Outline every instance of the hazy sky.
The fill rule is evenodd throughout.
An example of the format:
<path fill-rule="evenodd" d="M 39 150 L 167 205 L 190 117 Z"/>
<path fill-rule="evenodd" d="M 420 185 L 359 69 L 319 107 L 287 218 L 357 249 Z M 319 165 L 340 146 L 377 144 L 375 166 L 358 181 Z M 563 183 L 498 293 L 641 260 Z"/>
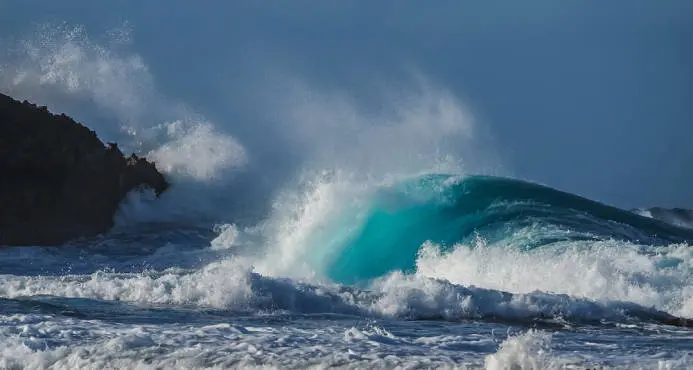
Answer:
<path fill-rule="evenodd" d="M 251 1 L 121 1 L 117 2 L 75 1 L 0 0 L 0 38 L 20 37 L 31 31 L 36 23 L 61 21 L 82 25 L 97 34 L 126 22 L 134 29 L 134 49 L 145 59 L 161 90 L 188 103 L 212 117 L 248 122 L 252 118 L 247 99 L 231 99 L 252 88 L 249 73 L 258 64 L 270 62 L 288 67 L 325 86 L 334 86 L 368 96 L 363 80 L 382 78 L 389 80 L 403 78 L 413 68 L 456 93 L 490 136 L 507 173 L 623 207 L 663 205 L 693 208 L 693 6 L 692 0 L 540 1 L 308 1 L 261 2 Z M 237 129 L 243 140 L 243 126 Z"/>

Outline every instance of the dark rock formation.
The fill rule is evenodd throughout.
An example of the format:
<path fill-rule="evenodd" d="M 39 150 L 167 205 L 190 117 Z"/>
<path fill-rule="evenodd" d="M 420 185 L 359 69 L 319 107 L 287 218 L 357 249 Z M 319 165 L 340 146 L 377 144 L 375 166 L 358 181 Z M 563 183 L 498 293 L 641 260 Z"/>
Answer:
<path fill-rule="evenodd" d="M 168 184 L 152 163 L 133 155 L 126 159 L 115 144 L 104 145 L 94 132 L 63 114 L 57 115 L 51 114 L 46 107 L 38 107 L 27 102 L 20 102 L 0 93 L 0 245 L 59 245 L 77 237 L 98 235 L 113 227 L 113 217 L 120 203 L 128 192 L 139 187 L 153 188 L 158 196 L 168 188 Z"/>

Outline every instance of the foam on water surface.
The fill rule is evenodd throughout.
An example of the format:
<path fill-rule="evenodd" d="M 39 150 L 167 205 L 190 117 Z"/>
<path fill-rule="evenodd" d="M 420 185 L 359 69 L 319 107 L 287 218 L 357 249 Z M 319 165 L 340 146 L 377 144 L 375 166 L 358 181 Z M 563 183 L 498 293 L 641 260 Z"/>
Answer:
<path fill-rule="evenodd" d="M 378 91 L 380 108 L 367 105 L 345 92 L 316 85 L 294 76 L 273 76 L 263 125 L 239 138 L 230 122 L 205 117 L 190 106 L 164 94 L 143 57 L 134 50 L 128 27 L 110 32 L 106 40 L 89 37 L 83 27 L 46 25 L 4 51 L 0 79 L 2 89 L 85 119 L 105 140 L 118 140 L 124 149 L 150 156 L 175 184 L 158 201 L 149 193 L 130 193 L 116 217 L 117 227 L 105 235 L 58 248 L 25 247 L 0 250 L 0 367 L 5 368 L 398 368 L 456 368 L 525 369 L 604 366 L 618 368 L 690 368 L 691 330 L 667 325 L 676 317 L 693 318 L 691 231 L 542 186 L 505 178 L 469 175 L 490 172 L 484 160 L 494 154 L 478 137 L 480 131 L 468 111 L 451 92 L 417 73 L 409 86 Z"/>

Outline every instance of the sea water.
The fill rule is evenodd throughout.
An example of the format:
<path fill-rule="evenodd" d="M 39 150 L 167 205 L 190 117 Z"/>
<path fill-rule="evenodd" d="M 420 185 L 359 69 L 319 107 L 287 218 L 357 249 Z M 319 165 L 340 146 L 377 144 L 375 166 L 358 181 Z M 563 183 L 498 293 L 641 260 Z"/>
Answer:
<path fill-rule="evenodd" d="M 467 111 L 448 90 L 420 78 L 410 91 L 385 97 L 383 110 L 365 109 L 349 97 L 293 80 L 267 111 L 276 124 L 257 129 L 267 135 L 249 144 L 233 136 L 233 126 L 211 120 L 160 92 L 142 56 L 122 45 L 124 33 L 107 43 L 88 38 L 84 26 L 46 25 L 6 49 L 0 81 L 8 93 L 72 112 L 103 137 L 154 160 L 174 185 L 158 200 L 150 192 L 131 193 L 118 210 L 116 227 L 106 234 L 53 247 L 26 246 L 0 249 L 0 368 L 110 369 L 137 368 L 584 368 L 688 368 L 693 366 L 693 333 L 684 318 L 693 318 L 693 231 L 533 183 L 476 171 L 490 151 L 475 144 L 477 130 Z"/>

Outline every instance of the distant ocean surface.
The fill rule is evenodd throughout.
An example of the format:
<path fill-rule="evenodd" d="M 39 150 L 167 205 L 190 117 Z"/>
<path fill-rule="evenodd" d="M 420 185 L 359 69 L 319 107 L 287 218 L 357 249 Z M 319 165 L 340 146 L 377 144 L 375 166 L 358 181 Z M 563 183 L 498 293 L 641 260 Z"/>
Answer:
<path fill-rule="evenodd" d="M 403 368 L 536 369 L 561 368 L 687 369 L 693 367 L 693 330 L 685 319 L 693 319 L 693 231 L 688 224 L 663 222 L 644 211 L 626 211 L 534 183 L 471 171 L 453 154 L 472 140 L 474 132 L 465 112 L 448 92 L 428 84 L 407 98 L 395 113 L 363 113 L 347 100 L 302 89 L 274 111 L 287 121 L 271 134 L 303 155 L 285 158 L 291 170 L 268 169 L 227 126 L 208 119 L 159 93 L 143 58 L 124 47 L 124 32 L 105 43 L 91 40 L 81 26 L 47 26 L 13 46 L 2 64 L 2 89 L 18 98 L 30 98 L 53 109 L 68 108 L 101 136 L 156 161 L 174 185 L 158 200 L 149 193 L 133 193 L 122 203 L 114 230 L 97 238 L 77 240 L 65 246 L 0 248 L 0 369 Z"/>

